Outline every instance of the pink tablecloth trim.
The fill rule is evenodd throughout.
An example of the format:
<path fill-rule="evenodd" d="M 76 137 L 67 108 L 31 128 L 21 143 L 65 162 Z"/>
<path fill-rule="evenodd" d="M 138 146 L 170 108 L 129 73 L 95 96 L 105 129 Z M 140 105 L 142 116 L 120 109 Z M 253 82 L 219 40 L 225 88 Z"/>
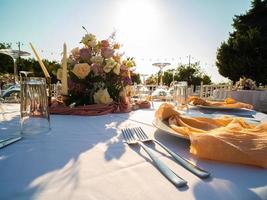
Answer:
<path fill-rule="evenodd" d="M 101 104 L 95 104 L 91 105 L 79 106 L 72 108 L 65 106 L 64 104 L 57 101 L 53 101 L 51 106 L 50 107 L 50 114 L 69 115 L 80 115 L 89 116 L 104 115 L 110 113 L 126 113 L 131 111 L 132 107 L 129 101 L 123 101 L 120 103 L 113 102 L 113 103 L 107 105 Z M 146 101 L 138 102 L 139 108 L 150 108 L 150 103 Z"/>

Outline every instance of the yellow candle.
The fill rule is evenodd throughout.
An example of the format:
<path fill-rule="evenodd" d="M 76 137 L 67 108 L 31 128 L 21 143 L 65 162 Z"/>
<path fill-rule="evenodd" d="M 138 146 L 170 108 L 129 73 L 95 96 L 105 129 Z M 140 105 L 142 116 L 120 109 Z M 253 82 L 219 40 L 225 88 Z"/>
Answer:
<path fill-rule="evenodd" d="M 33 46 L 31 42 L 30 45 L 39 63 L 46 78 L 50 78 L 50 76 L 43 62 L 42 61 L 42 60 Z"/>
<path fill-rule="evenodd" d="M 64 42 L 63 48 L 63 52 L 62 67 L 62 80 L 61 78 L 62 85 L 62 89 L 61 94 L 63 95 L 67 95 L 68 93 L 67 77 L 67 48 L 65 43 Z"/>

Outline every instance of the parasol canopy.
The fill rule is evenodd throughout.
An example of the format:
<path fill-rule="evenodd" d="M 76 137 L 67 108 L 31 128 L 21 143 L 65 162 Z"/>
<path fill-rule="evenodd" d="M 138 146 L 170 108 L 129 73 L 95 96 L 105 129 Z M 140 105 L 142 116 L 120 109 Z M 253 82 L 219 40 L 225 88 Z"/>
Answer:
<path fill-rule="evenodd" d="M 12 56 L 12 58 L 14 62 L 14 70 L 15 82 L 18 83 L 18 73 L 16 61 L 17 58 L 23 56 L 27 56 L 31 55 L 31 54 L 25 51 L 18 50 L 8 49 L 0 49 L 0 55 L 1 53 L 4 54 L 9 55 L 11 58 Z"/>
<path fill-rule="evenodd" d="M 16 59 L 21 56 L 28 56 L 31 54 L 25 51 L 16 50 L 10 49 L 0 49 L 0 53 L 5 54 L 10 56 L 14 59 Z"/>

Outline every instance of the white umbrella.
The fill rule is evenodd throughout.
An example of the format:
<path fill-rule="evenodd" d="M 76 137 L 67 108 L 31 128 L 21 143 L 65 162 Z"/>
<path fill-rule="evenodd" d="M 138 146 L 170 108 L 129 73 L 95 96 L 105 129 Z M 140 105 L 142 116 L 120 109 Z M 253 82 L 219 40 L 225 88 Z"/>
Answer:
<path fill-rule="evenodd" d="M 8 55 L 11 57 L 12 57 L 14 64 L 14 71 L 15 81 L 17 84 L 18 80 L 18 72 L 16 63 L 16 59 L 21 56 L 28 56 L 31 54 L 25 51 L 16 50 L 10 49 L 0 49 L 0 53 Z"/>

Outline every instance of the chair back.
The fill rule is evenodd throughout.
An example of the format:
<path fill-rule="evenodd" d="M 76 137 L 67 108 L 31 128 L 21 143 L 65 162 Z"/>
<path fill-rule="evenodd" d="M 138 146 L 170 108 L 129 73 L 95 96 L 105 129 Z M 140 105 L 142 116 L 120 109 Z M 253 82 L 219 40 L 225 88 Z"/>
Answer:
<path fill-rule="evenodd" d="M 232 86 L 232 82 L 228 84 L 218 84 L 204 85 L 202 81 L 201 83 L 200 90 L 200 98 L 207 99 L 218 100 L 222 100 L 228 97 L 231 97 Z"/>

